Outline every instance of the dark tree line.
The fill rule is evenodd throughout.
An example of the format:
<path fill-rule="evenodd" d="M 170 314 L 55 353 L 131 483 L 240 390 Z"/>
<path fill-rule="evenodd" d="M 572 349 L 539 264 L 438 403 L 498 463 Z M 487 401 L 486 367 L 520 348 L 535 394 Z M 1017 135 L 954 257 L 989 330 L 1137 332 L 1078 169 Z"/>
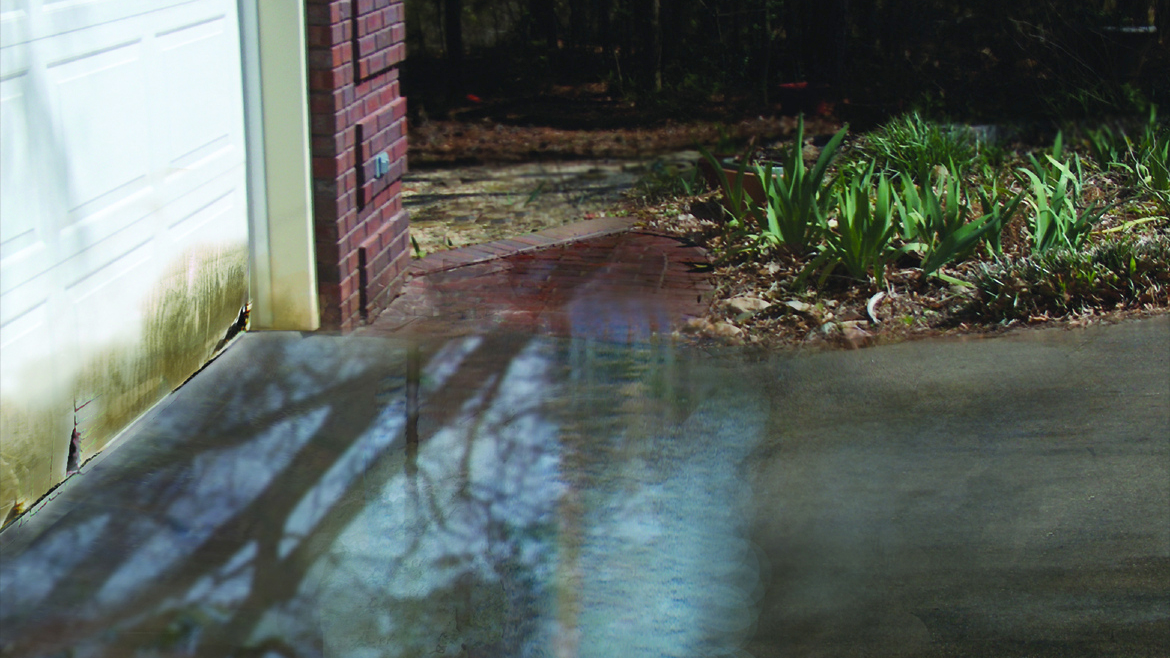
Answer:
<path fill-rule="evenodd" d="M 779 85 L 800 82 L 858 93 L 868 85 L 938 87 L 939 80 L 979 73 L 988 85 L 1013 74 L 1043 80 L 1054 94 L 1076 94 L 1076 89 L 1112 84 L 1114 96 L 1123 84 L 1135 85 L 1145 96 L 1165 94 L 1165 86 L 1147 65 L 1145 79 L 1136 79 L 1136 60 L 1147 61 L 1165 49 L 1167 0 L 1095 0 L 1079 3 L 1037 0 L 665 0 L 407 0 L 408 35 L 412 57 L 444 60 L 451 91 L 457 98 L 466 92 L 465 56 L 494 58 L 499 74 L 534 83 L 554 78 L 601 78 L 621 93 L 750 93 L 766 103 L 772 101 Z M 977 83 L 970 93 L 975 98 L 987 92 Z M 1099 96 L 1105 92 L 1091 87 L 1086 94 Z M 960 93 L 943 87 L 941 95 Z"/>

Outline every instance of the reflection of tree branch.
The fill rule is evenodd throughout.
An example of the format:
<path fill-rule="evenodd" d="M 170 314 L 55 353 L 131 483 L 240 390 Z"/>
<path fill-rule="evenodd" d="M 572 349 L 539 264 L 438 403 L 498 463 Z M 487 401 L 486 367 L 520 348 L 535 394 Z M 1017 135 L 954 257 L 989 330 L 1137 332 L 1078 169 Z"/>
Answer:
<path fill-rule="evenodd" d="M 465 500 L 468 496 L 468 488 L 470 481 L 470 466 L 473 446 L 475 439 L 480 433 L 486 419 L 484 418 L 485 412 L 495 400 L 505 377 L 496 375 L 489 382 L 488 389 L 472 414 L 476 420 L 470 424 L 465 435 L 465 449 L 460 464 L 459 473 L 460 479 L 459 496 Z"/>
<path fill-rule="evenodd" d="M 141 541 L 141 534 L 133 531 L 133 526 L 142 522 L 142 516 L 135 514 L 115 515 L 105 533 L 114 542 L 99 553 L 88 556 L 57 580 L 57 585 L 38 607 L 49 610 L 69 610 L 75 601 L 84 600 L 88 592 L 116 569 Z M 207 447 L 207 451 L 236 447 L 256 438 L 257 428 L 265 428 L 291 417 L 299 416 L 341 400 L 361 399 L 362 386 L 370 387 L 376 374 L 365 371 L 359 379 L 345 382 L 354 393 L 338 395 L 335 388 L 293 403 L 286 407 L 222 428 L 216 428 L 211 424 L 223 414 L 199 415 L 200 426 L 190 434 L 198 443 L 205 443 L 207 438 L 214 437 L 218 442 Z M 148 491 L 151 502 L 145 508 L 135 505 L 140 514 L 149 517 L 157 517 L 178 498 L 180 477 L 191 465 L 162 467 L 168 471 L 165 481 L 172 483 L 161 496 Z M 141 482 L 112 480 L 108 477 L 95 484 L 103 488 L 103 497 L 116 500 L 128 498 L 139 501 L 142 497 Z M 300 463 L 308 462 L 310 468 L 331 456 L 320 449 L 315 438 L 309 441 L 285 471 L 290 473 Z M 329 437 L 328 423 L 316 435 Z M 248 507 L 236 514 L 237 520 L 247 513 Z M 57 629 L 47 634 L 58 636 L 63 629 Z M 247 395 L 237 392 L 239 399 L 247 399 Z M 62 622 L 71 628 L 76 625 L 72 622 Z M 214 542 L 210 538 L 203 546 Z"/>
<path fill-rule="evenodd" d="M 37 629 L 38 637 L 24 640 L 20 648 L 31 654 L 49 653 L 77 644 L 78 640 L 121 626 L 118 638 L 105 654 L 112 656 L 133 655 L 136 642 L 161 635 L 166 626 L 166 616 L 158 614 L 163 604 L 174 592 L 188 591 L 209 567 L 255 538 L 262 547 L 254 561 L 256 569 L 249 594 L 224 626 L 206 629 L 200 655 L 225 655 L 246 641 L 266 610 L 295 596 L 307 569 L 327 550 L 362 508 L 353 489 L 371 480 L 388 480 L 402 470 L 402 452 L 385 450 L 354 474 L 333 510 L 321 520 L 316 528 L 281 561 L 278 552 L 285 524 L 292 511 L 348 449 L 373 428 L 383 406 L 366 400 L 376 392 L 378 375 L 369 371 L 289 406 L 301 414 L 328 404 L 336 410 L 268 487 L 221 525 L 171 572 L 164 574 L 129 602 L 86 622 L 77 619 L 53 620 Z M 87 566 L 86 577 L 53 594 L 59 605 L 42 610 L 66 610 L 91 597 L 130 551 L 126 550 L 141 538 L 141 533 L 125 532 L 123 550 L 98 552 Z M 483 381 L 488 374 L 504 370 L 528 339 L 504 336 L 488 349 L 480 349 L 459 368 L 461 381 Z M 449 384 L 432 394 L 426 404 L 435 420 L 433 434 L 443 429 L 480 388 Z M 201 423 L 201 434 L 217 438 L 241 434 L 256 435 L 255 419 L 216 429 L 211 421 Z M 271 422 L 290 416 L 290 408 L 260 416 Z M 433 500 L 435 520 L 443 524 L 443 515 Z M 422 537 L 418 535 L 409 550 L 417 552 Z M 143 621 L 127 624 L 123 621 L 136 617 Z M 133 489 L 121 488 L 125 497 Z"/>
<path fill-rule="evenodd" d="M 273 423 L 329 404 L 340 411 L 331 415 L 268 488 L 221 525 L 172 573 L 150 585 L 130 603 L 90 620 L 64 619 L 50 620 L 37 628 L 37 637 L 26 640 L 21 648 L 33 654 L 48 653 L 74 645 L 80 637 L 92 636 L 110 628 L 112 619 L 128 619 L 138 610 L 149 616 L 174 592 L 189 589 L 204 572 L 206 565 L 216 563 L 222 554 L 232 554 L 254 537 L 278 547 L 286 518 L 311 487 L 316 486 L 320 478 L 371 426 L 383 409 L 372 400 L 380 377 L 369 369 L 358 376 L 271 413 L 222 428 L 216 428 L 208 418 L 195 435 L 222 437 L 253 436 L 261 422 Z M 122 531 L 107 534 L 115 539 L 114 550 L 104 550 L 85 562 L 81 577 L 70 578 L 70 585 L 55 590 L 40 608 L 46 610 L 71 610 L 77 601 L 92 598 L 93 589 L 100 586 L 131 550 L 141 534 L 127 531 L 136 518 L 125 518 Z M 342 497 L 338 511 L 320 525 L 333 529 L 314 539 L 331 539 L 361 507 L 344 502 L 363 478 L 355 477 Z M 471 392 L 459 386 L 448 386 L 434 393 L 431 400 L 439 410 L 458 409 Z M 302 542 L 286 561 L 256 559 L 261 566 L 254 583 L 266 582 L 269 568 L 294 564 L 293 558 L 307 559 L 307 546 L 328 546 L 320 541 Z M 121 636 L 124 644 L 163 630 L 156 621 L 147 621 Z M 285 594 L 290 582 L 294 588 L 301 578 L 285 575 L 271 580 L 277 587 L 263 596 Z M 486 358 L 496 367 L 510 360 L 509 350 L 490 350 Z M 362 471 L 381 470 L 392 451 L 386 451 Z M 133 646 L 113 647 L 108 655 L 131 655 Z M 134 491 L 132 487 L 115 487 L 114 497 L 121 488 L 123 498 Z M 248 603 L 260 603 L 253 595 Z M 439 417 L 439 428 L 447 419 Z"/>
<path fill-rule="evenodd" d="M 244 648 L 237 650 L 235 654 L 236 658 L 265 658 L 270 653 L 276 653 L 283 658 L 298 658 L 298 654 L 294 647 L 279 639 L 275 638 L 269 638 L 252 647 Z"/>
<path fill-rule="evenodd" d="M 267 609 L 278 602 L 287 600 L 295 596 L 306 571 L 314 562 L 316 557 L 329 547 L 362 509 L 359 505 L 341 505 L 313 534 L 313 540 L 300 543 L 282 562 L 275 551 L 279 543 L 279 534 L 272 543 L 271 559 L 266 561 L 258 560 L 258 569 L 247 600 L 237 608 L 236 615 L 225 625 L 220 646 L 233 647 L 242 645 Z M 459 391 L 461 387 L 449 386 L 434 397 L 440 409 L 461 409 L 465 400 L 473 394 L 474 387 Z M 515 339 L 501 341 L 511 349 L 503 350 L 480 350 L 494 371 L 509 363 L 523 344 Z M 378 472 L 388 478 L 397 468 L 391 469 L 390 451 L 386 451 L 368 467 L 368 471 Z M 214 647 L 200 647 L 199 656 L 219 656 Z M 452 414 L 436 423 L 436 432 L 441 430 Z M 441 512 L 436 514 L 436 520 L 443 518 Z M 354 482 L 359 482 L 364 478 L 354 478 Z"/>

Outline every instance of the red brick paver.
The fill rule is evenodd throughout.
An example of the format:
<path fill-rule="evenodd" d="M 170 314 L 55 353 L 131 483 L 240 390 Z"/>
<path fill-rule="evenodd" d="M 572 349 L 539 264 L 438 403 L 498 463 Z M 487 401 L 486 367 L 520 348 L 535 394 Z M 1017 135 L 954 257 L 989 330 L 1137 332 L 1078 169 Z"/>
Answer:
<path fill-rule="evenodd" d="M 645 340 L 655 333 L 669 333 L 706 310 L 713 287 L 696 265 L 708 262 L 704 250 L 670 237 L 631 230 L 631 221 L 618 218 L 601 218 L 472 248 L 441 252 L 414 262 L 402 294 L 376 319 L 357 333 L 364 335 L 452 336 L 495 330 L 516 330 L 563 336 L 586 337 L 625 342 Z"/>

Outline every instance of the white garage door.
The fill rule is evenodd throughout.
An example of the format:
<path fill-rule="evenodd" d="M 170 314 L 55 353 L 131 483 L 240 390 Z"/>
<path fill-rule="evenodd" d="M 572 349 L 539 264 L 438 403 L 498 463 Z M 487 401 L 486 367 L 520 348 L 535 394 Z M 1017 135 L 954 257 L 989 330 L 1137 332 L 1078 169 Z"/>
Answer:
<path fill-rule="evenodd" d="M 115 431 L 159 398 L 207 356 L 246 298 L 246 210 L 240 39 L 235 0 L 0 0 L 0 399 L 4 438 L 0 453 L 7 497 L 14 488 L 34 494 L 46 477 L 52 486 L 64 474 L 69 450 L 59 424 L 81 427 L 84 453 L 94 453 Z M 67 405 L 69 419 L 57 419 Z"/>

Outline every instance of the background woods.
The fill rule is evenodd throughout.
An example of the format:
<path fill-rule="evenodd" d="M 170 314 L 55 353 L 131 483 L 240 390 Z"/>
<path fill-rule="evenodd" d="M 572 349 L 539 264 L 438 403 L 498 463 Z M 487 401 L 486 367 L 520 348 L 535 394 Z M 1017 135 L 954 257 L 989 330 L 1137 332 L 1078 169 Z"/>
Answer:
<path fill-rule="evenodd" d="M 758 105 L 780 105 L 785 113 L 813 110 L 823 101 L 836 103 L 844 118 L 862 121 L 913 107 L 968 118 L 1016 116 L 1082 116 L 1103 112 L 1131 112 L 1166 99 L 1168 64 L 1165 43 L 1167 9 L 1163 0 L 1106 0 L 1063 4 L 1052 0 L 877 0 L 865 3 L 844 0 L 406 0 L 409 56 L 404 73 L 405 90 L 425 112 L 442 112 L 483 99 L 547 92 L 553 85 L 604 84 L 601 93 L 635 102 L 674 103 L 673 112 L 686 114 L 689 105 L 736 98 Z"/>

